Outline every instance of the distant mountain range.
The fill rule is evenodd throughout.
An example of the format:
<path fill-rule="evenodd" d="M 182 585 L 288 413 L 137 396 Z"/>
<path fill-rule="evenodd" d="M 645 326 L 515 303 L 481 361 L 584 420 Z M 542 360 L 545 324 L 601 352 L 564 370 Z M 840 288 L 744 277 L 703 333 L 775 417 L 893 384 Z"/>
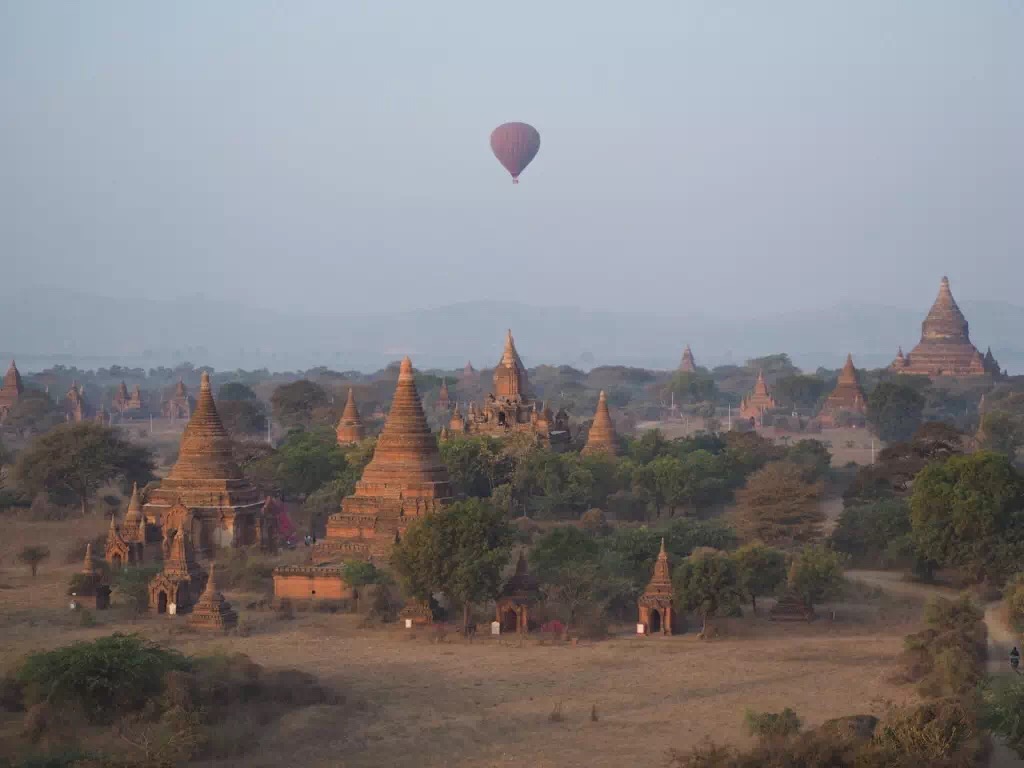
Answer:
<path fill-rule="evenodd" d="M 174 301 L 80 295 L 37 294 L 0 298 L 0 361 L 14 356 L 26 372 L 57 364 L 90 368 L 114 364 L 149 368 L 186 361 L 224 369 L 265 367 L 274 370 L 300 370 L 320 365 L 337 370 L 375 370 L 408 353 L 419 368 L 460 368 L 470 359 L 476 367 L 491 367 L 500 357 L 505 329 L 511 327 L 526 365 L 567 364 L 583 368 L 612 364 L 654 368 L 675 368 L 685 345 L 690 343 L 699 365 L 740 364 L 749 358 L 785 351 L 803 369 L 838 368 L 849 351 L 861 368 L 888 365 L 900 344 L 908 352 L 918 340 L 926 306 L 916 310 L 864 304 L 843 305 L 827 310 L 786 311 L 754 318 L 722 318 L 688 313 L 668 314 L 584 310 L 570 307 L 535 307 L 520 303 L 477 301 L 452 304 L 432 309 L 362 315 L 312 311 L 308 313 L 265 310 L 198 296 Z M 961 301 L 975 342 L 982 352 L 990 345 L 1001 364 L 1012 372 L 1024 372 L 1024 343 L 1018 334 L 1024 325 L 1024 308 L 1003 302 Z"/>

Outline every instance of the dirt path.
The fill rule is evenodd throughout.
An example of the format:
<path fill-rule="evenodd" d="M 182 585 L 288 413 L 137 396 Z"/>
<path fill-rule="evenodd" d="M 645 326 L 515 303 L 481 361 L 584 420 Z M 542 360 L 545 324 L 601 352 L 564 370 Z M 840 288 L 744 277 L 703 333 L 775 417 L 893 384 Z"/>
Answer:
<path fill-rule="evenodd" d="M 1013 674 L 1008 662 L 1010 649 L 1021 644 L 1019 637 L 1003 624 L 998 614 L 999 602 L 993 602 L 986 605 L 984 615 L 988 638 L 988 650 L 987 673 L 991 676 L 1003 676 Z M 960 593 L 949 588 L 905 581 L 900 573 L 884 571 L 854 571 L 847 571 L 847 578 L 876 587 L 897 595 L 927 599 L 934 596 L 954 598 Z M 988 762 L 989 768 L 1014 768 L 1024 765 L 1024 761 L 994 737 L 993 751 Z"/>

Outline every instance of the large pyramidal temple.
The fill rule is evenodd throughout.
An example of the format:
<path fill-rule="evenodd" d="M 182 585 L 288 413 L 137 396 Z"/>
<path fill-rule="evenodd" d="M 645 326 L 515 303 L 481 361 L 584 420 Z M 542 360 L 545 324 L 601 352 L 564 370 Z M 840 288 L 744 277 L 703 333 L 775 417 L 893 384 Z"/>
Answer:
<path fill-rule="evenodd" d="M 208 373 L 203 371 L 197 404 L 183 433 L 178 459 L 166 478 L 151 492 L 143 510 L 148 525 L 162 528 L 167 514 L 176 507 L 186 507 L 193 521 L 191 534 L 198 549 L 208 552 L 215 546 L 235 546 L 262 543 L 260 538 L 268 533 L 262 523 L 263 501 L 256 490 L 244 477 L 232 455 L 232 441 L 221 421 L 214 402 Z"/>
<path fill-rule="evenodd" d="M 897 373 L 933 376 L 962 377 L 966 376 L 999 375 L 1000 369 L 990 351 L 983 357 L 969 339 L 969 324 L 952 295 L 948 278 L 943 276 L 937 298 L 922 325 L 921 340 L 909 355 L 904 355 L 901 348 L 891 367 Z"/>
<path fill-rule="evenodd" d="M 468 414 L 454 413 L 446 434 L 469 433 L 502 437 L 517 433 L 532 433 L 539 442 L 556 450 L 563 450 L 568 447 L 571 439 L 568 414 L 562 409 L 556 415 L 544 404 L 531 399 L 527 372 L 517 351 L 511 330 L 507 334 L 502 356 L 495 368 L 493 375 L 493 390 L 479 408 L 472 402 Z"/>
<path fill-rule="evenodd" d="M 412 520 L 441 508 L 451 501 L 452 494 L 447 470 L 440 457 L 435 436 L 430 431 L 415 383 L 411 360 L 407 357 L 402 361 L 392 405 L 370 461 L 356 485 L 355 493 L 343 499 L 340 511 L 328 519 L 326 539 L 318 543 L 314 554 L 318 559 L 347 558 L 386 561 L 392 547 Z"/>

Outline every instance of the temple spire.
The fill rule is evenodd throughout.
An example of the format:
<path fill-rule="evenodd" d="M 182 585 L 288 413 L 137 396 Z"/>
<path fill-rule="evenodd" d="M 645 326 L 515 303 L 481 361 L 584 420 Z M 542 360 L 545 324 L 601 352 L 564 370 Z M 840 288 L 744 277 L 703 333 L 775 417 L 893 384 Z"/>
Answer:
<path fill-rule="evenodd" d="M 360 441 L 365 438 L 365 428 L 355 402 L 353 389 L 349 387 L 345 406 L 341 417 L 336 428 L 337 441 L 341 445 L 352 444 Z"/>
<path fill-rule="evenodd" d="M 606 393 L 602 390 L 599 395 L 595 416 L 588 434 L 587 442 L 582 452 L 586 454 L 601 452 L 613 455 L 617 454 L 618 448 L 614 424 L 611 418 L 607 402 Z"/>

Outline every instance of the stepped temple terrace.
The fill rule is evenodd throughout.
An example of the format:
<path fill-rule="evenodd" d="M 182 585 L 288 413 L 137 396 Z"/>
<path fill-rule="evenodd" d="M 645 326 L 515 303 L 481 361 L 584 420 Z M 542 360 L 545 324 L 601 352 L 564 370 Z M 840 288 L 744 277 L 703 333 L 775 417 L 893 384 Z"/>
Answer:
<path fill-rule="evenodd" d="M 741 418 L 749 420 L 752 424 L 760 424 L 764 413 L 778 407 L 777 403 L 771 395 L 763 375 L 763 371 L 759 371 L 753 392 L 741 401 L 739 412 Z"/>
<path fill-rule="evenodd" d="M 407 357 L 402 360 L 395 393 L 385 424 L 376 444 L 373 457 L 356 484 L 355 493 L 342 500 L 341 511 L 328 518 L 327 538 L 316 545 L 314 556 L 320 559 L 359 559 L 385 562 L 392 547 L 411 521 L 450 502 L 452 494 L 447 470 L 441 460 L 435 436 L 431 433 L 415 383 L 411 360 Z"/>
<path fill-rule="evenodd" d="M 693 354 L 689 345 L 686 345 L 684 350 L 679 368 L 679 372 L 692 373 L 697 371 L 697 366 Z"/>
<path fill-rule="evenodd" d="M 582 450 L 583 454 L 602 453 L 615 456 L 618 452 L 618 441 L 607 403 L 606 393 L 602 390 L 600 393 L 594 419 L 589 431 L 586 444 Z"/>
<path fill-rule="evenodd" d="M 366 430 L 355 402 L 351 386 L 348 390 L 346 403 L 341 417 L 336 428 L 337 443 L 343 446 L 358 443 L 366 437 Z"/>
<path fill-rule="evenodd" d="M 990 349 L 983 357 L 969 338 L 969 324 L 952 295 L 948 278 L 943 276 L 937 298 L 922 325 L 922 332 L 920 341 L 907 356 L 900 347 L 896 358 L 890 367 L 895 373 L 941 377 L 1000 376 L 1001 370 Z"/>
<path fill-rule="evenodd" d="M 24 390 L 22 379 L 14 360 L 12 360 L 8 369 L 4 376 L 2 389 L 0 389 L 0 422 L 4 421 L 9 414 L 11 409 L 16 405 Z"/>
<path fill-rule="evenodd" d="M 232 455 L 232 442 L 218 415 L 211 390 L 209 375 L 204 371 L 197 405 L 183 433 L 177 461 L 159 487 L 151 491 L 143 510 L 147 523 L 159 535 L 169 512 L 176 506 L 184 506 L 197 523 L 189 531 L 196 539 L 195 544 L 204 553 L 218 547 L 255 544 L 268 545 L 266 538 L 269 532 L 262 520 L 263 500 L 255 489 L 243 476 Z"/>
<path fill-rule="evenodd" d="M 448 426 L 448 434 L 488 435 L 502 437 L 517 433 L 533 434 L 539 442 L 556 450 L 565 450 L 571 441 L 568 413 L 561 409 L 556 416 L 545 404 L 539 404 L 530 398 L 527 372 L 516 349 L 510 329 L 507 334 L 503 353 L 493 373 L 493 390 L 481 406 L 471 403 L 468 415 L 454 414 Z"/>
<path fill-rule="evenodd" d="M 866 413 L 866 399 L 859 383 L 857 372 L 852 359 L 852 355 L 848 355 L 846 362 L 838 378 L 837 385 L 834 391 L 830 394 L 822 408 L 819 419 L 822 426 L 831 428 L 840 426 L 846 423 L 862 422 Z"/>

